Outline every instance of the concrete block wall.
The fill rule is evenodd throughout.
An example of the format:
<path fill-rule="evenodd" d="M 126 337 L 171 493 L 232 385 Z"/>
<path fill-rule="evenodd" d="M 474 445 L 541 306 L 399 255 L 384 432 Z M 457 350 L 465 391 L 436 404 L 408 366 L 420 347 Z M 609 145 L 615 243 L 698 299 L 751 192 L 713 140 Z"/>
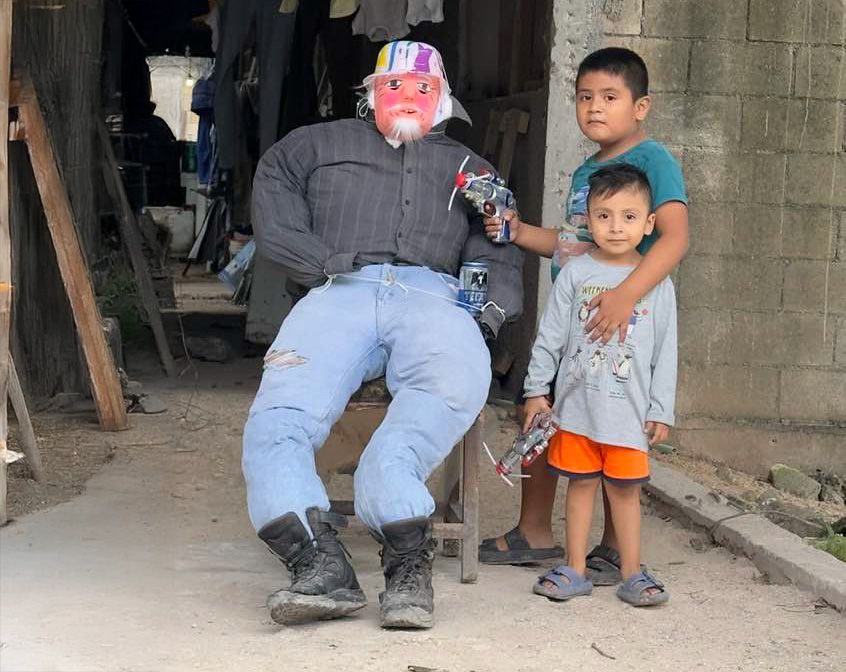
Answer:
<path fill-rule="evenodd" d="M 781 461 L 808 469 L 822 467 L 846 473 L 846 154 L 846 13 L 841 0 L 608 0 L 601 4 L 602 45 L 623 45 L 638 51 L 649 65 L 654 106 L 648 124 L 651 135 L 668 145 L 683 165 L 690 199 L 691 250 L 675 275 L 679 306 L 680 346 L 679 427 L 674 438 L 682 449 L 761 474 L 774 462 Z"/>

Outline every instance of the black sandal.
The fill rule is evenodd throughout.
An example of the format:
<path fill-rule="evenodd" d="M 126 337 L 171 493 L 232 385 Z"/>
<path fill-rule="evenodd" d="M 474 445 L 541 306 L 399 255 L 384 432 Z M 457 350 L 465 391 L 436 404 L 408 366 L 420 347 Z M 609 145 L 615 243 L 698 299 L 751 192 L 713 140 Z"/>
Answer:
<path fill-rule="evenodd" d="M 620 569 L 621 565 L 621 561 L 619 553 L 614 549 L 603 544 L 599 544 L 592 549 L 586 557 L 586 577 L 592 580 L 593 584 L 599 586 L 607 586 L 614 585 L 620 582 L 622 578 Z"/>
<path fill-rule="evenodd" d="M 553 547 L 532 549 L 520 529 L 516 527 L 503 535 L 508 549 L 504 551 L 497 547 L 495 538 L 484 539 L 479 547 L 479 561 L 484 564 L 529 564 L 551 559 L 564 558 L 564 549 L 559 544 Z"/>

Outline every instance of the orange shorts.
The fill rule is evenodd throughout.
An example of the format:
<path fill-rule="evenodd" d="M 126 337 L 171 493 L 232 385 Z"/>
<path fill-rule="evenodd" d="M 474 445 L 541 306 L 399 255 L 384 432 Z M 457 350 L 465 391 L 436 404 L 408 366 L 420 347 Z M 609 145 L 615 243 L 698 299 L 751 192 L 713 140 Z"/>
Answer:
<path fill-rule="evenodd" d="M 636 449 L 596 442 L 585 436 L 560 430 L 550 440 L 547 455 L 548 466 L 556 472 L 573 479 L 582 479 L 603 477 L 607 481 L 620 484 L 635 484 L 649 481 L 649 466 L 647 453 Z"/>

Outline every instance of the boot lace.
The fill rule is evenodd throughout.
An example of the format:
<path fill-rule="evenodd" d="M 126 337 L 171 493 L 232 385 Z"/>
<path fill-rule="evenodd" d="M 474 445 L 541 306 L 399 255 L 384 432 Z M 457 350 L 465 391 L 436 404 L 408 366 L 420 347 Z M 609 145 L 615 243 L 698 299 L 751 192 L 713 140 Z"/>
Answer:
<path fill-rule="evenodd" d="M 392 578 L 391 582 L 395 590 L 399 592 L 413 592 L 419 589 L 419 579 L 421 574 L 428 568 L 428 564 L 432 556 L 431 552 L 427 550 L 417 550 L 397 556 L 399 563 Z"/>
<path fill-rule="evenodd" d="M 292 578 L 295 580 L 312 572 L 319 563 L 322 555 L 326 555 L 322 548 L 328 543 L 335 542 L 340 546 L 347 558 L 351 559 L 351 555 L 341 540 L 337 539 L 338 531 L 326 524 L 321 531 L 308 543 L 304 544 L 301 550 L 285 562 L 288 569 L 292 574 Z"/>

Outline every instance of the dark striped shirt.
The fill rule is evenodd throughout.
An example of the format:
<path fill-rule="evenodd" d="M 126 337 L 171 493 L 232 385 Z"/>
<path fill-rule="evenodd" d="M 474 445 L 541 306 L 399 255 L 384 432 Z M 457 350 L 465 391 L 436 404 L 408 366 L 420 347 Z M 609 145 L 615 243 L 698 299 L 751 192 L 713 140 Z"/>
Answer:
<path fill-rule="evenodd" d="M 419 142 L 392 149 L 373 123 L 359 120 L 342 120 L 296 129 L 268 150 L 259 162 L 253 186 L 253 221 L 259 252 L 284 266 L 293 281 L 311 287 L 324 283 L 328 275 L 349 272 L 370 264 L 391 263 L 423 266 L 456 276 L 462 261 L 485 261 L 489 270 L 488 298 L 505 311 L 506 320 L 517 319 L 522 309 L 522 252 L 514 245 L 495 245 L 485 237 L 480 217 L 457 195 L 450 211 L 447 207 L 458 167 L 469 153 L 466 171 L 493 170 L 487 162 L 440 131 L 432 131 Z M 482 319 L 496 334 L 503 318 L 495 311 L 488 308 Z"/>

